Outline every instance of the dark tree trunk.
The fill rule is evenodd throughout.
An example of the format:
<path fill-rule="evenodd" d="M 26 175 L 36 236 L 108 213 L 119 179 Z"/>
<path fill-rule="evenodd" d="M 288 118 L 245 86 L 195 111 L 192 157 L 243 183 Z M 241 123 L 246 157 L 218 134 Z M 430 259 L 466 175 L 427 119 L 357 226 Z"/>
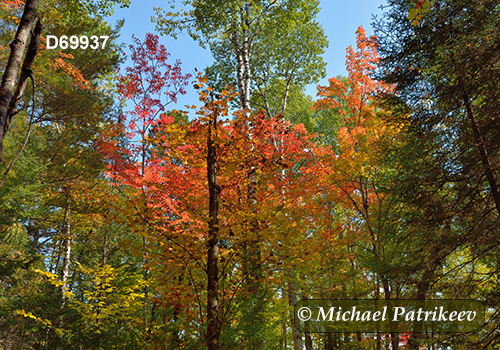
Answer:
<path fill-rule="evenodd" d="M 297 300 L 295 284 L 293 272 L 289 267 L 286 271 L 287 280 L 288 284 L 288 297 L 290 309 L 290 321 L 292 328 L 293 339 L 294 345 L 294 350 L 302 350 L 303 346 L 302 337 L 295 325 L 295 318 L 293 308 L 295 307 Z"/>
<path fill-rule="evenodd" d="M 221 326 L 219 318 L 218 291 L 218 280 L 219 276 L 218 265 L 218 233 L 220 197 L 220 188 L 217 182 L 217 161 L 216 146 L 215 142 L 212 138 L 212 129 L 216 133 L 217 125 L 217 114 L 214 112 L 213 120 L 209 123 L 209 128 L 207 144 L 208 149 L 207 160 L 207 171 L 209 195 L 209 214 L 210 218 L 209 223 L 208 247 L 207 260 L 207 292 L 208 296 L 207 301 L 207 346 L 208 350 L 220 350 L 219 339 L 221 331 Z"/>
<path fill-rule="evenodd" d="M 389 284 L 389 280 L 386 276 L 382 276 L 382 283 L 384 290 L 385 300 L 391 300 L 392 296 L 391 289 Z M 390 332 L 391 344 L 393 350 L 398 350 L 399 348 L 399 334 L 394 332 Z"/>
<path fill-rule="evenodd" d="M 16 82 L 23 57 L 29 35 L 37 13 L 38 4 L 38 0 L 27 0 L 25 6 L 23 14 L 17 31 L 14 39 L 10 45 L 11 51 L 2 80 L 0 87 L 0 162 L 2 161 L 3 149 L 3 140 L 7 131 L 13 116 L 11 112 L 15 109 L 19 96 L 16 97 L 14 94 Z M 38 32 L 38 40 L 42 28 L 40 23 L 38 23 L 32 41 L 35 50 L 26 56 L 25 66 L 23 64 L 23 71 L 26 65 L 27 68 L 22 75 L 29 74 L 24 78 L 24 82 L 20 78 L 16 94 L 21 93 L 24 88 L 27 78 L 30 74 L 30 66 L 36 54 L 36 50 L 38 47 L 38 42 L 34 43 L 36 37 Z"/>
<path fill-rule="evenodd" d="M 305 342 L 306 350 L 313 350 L 313 343 L 311 333 L 307 333 L 306 331 L 305 336 Z"/>

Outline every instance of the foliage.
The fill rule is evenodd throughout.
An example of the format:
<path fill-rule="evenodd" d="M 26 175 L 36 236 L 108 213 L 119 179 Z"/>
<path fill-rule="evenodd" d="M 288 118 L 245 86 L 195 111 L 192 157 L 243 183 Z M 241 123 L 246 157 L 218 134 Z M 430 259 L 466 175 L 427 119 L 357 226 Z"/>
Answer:
<path fill-rule="evenodd" d="M 289 91 L 294 86 L 303 89 L 305 85 L 325 76 L 325 64 L 321 56 L 328 44 L 322 28 L 314 19 L 319 10 L 319 1 L 300 1 L 294 0 L 272 1 L 239 1 L 226 3 L 222 7 L 218 1 L 199 1 L 195 0 L 182 3 L 186 8 L 173 12 L 156 8 L 157 15 L 157 28 L 160 32 L 177 38 L 177 33 L 185 31 L 203 47 L 209 45 L 216 62 L 205 70 L 213 88 L 220 91 L 228 85 L 237 86 L 239 94 L 239 106 L 245 110 L 265 110 L 269 117 L 279 113 L 285 114 Z M 176 7 L 175 1 L 171 1 L 170 6 L 174 11 Z"/>
<path fill-rule="evenodd" d="M 162 33 L 175 36 L 183 30 L 211 50 L 216 62 L 193 82 L 153 33 L 141 40 L 133 37 L 130 68 L 116 70 L 124 58 L 116 42 L 119 26 L 113 30 L 99 15 L 109 13 L 113 3 L 127 5 L 127 1 L 41 1 L 37 14 L 46 26 L 42 35 L 109 35 L 111 39 L 104 50 L 45 50 L 45 38 L 32 68 L 35 84 L 28 86 L 4 143 L 5 147 L 0 194 L 0 348 L 11 349 L 326 349 L 438 348 L 473 349 L 498 347 L 498 302 L 498 219 L 500 211 L 498 119 L 499 5 L 483 0 L 429 1 L 389 0 L 384 17 L 375 24 L 378 36 L 367 37 L 362 26 L 356 32 L 356 46 L 346 49 L 347 76 L 330 77 L 326 86 L 318 86 L 317 98 L 304 95 L 304 86 L 323 77 L 325 62 L 320 58 L 328 42 L 316 18 L 319 1 L 292 0 L 266 1 L 184 1 L 182 10 L 158 11 L 157 24 Z M 477 334 L 300 334 L 294 326 L 293 307 L 298 299 L 479 299 L 488 307 L 488 324 Z M 18 25 L 23 3 L 12 0 L 0 3 L 0 37 L 8 43 Z M 199 92 L 200 106 L 178 107 L 176 98 L 192 83 Z M 0 46 L 0 67 L 5 65 L 9 48 Z"/>
<path fill-rule="evenodd" d="M 261 242 L 260 255 L 264 264 L 272 266 L 273 256 L 278 253 L 272 248 L 277 241 L 298 246 L 300 228 L 306 224 L 306 198 L 314 195 L 314 191 L 307 192 L 308 185 L 314 187 L 314 168 L 318 166 L 311 157 L 321 156 L 326 150 L 315 147 L 301 124 L 294 127 L 278 118 L 266 119 L 262 113 L 247 119 L 242 113 L 235 114 L 233 120 L 227 119 L 229 102 L 236 96 L 231 90 L 215 94 L 209 86 L 200 96 L 203 106 L 197 110 L 198 118 L 191 121 L 175 120 L 172 116 L 158 113 L 159 109 L 148 107 L 147 103 L 140 104 L 132 116 L 130 123 L 117 125 L 105 135 L 100 147 L 109 160 L 109 175 L 118 185 L 130 188 L 127 192 L 130 205 L 127 211 L 128 225 L 145 237 L 145 243 L 140 252 L 141 256 L 147 256 L 146 265 L 153 279 L 151 286 L 152 293 L 163 308 L 173 307 L 179 319 L 181 309 L 183 318 L 176 321 L 185 325 L 204 324 L 206 317 L 203 310 L 205 257 L 204 247 L 207 243 L 207 213 L 202 208 L 208 208 L 207 170 L 206 165 L 207 139 L 213 118 L 218 119 L 212 135 L 217 146 L 217 173 L 221 196 L 221 221 L 219 225 L 220 261 L 223 271 L 221 295 L 221 321 L 223 325 L 238 314 L 232 303 L 245 300 L 238 287 L 253 272 L 242 269 L 242 248 L 255 249 L 248 243 L 257 240 Z M 249 172 L 256 173 L 255 195 L 257 203 L 266 203 L 265 207 L 255 209 L 248 194 Z M 142 141 L 139 145 L 121 145 L 116 135 L 127 135 L 132 141 L 137 130 Z M 122 90 L 124 94 L 134 90 L 135 86 L 148 86 L 147 81 L 140 80 Z M 137 114 L 150 129 L 148 134 L 133 121 Z M 257 220 L 260 230 L 254 233 L 249 224 Z M 142 73 L 136 76 L 145 77 L 142 71 L 149 71 L 148 65 L 137 65 Z M 148 91 L 139 95 L 147 101 L 152 101 Z M 247 138 L 247 125 L 251 125 L 252 139 Z M 138 147 L 144 157 L 135 162 Z M 141 60 L 148 50 L 136 58 Z M 151 75 L 157 75 L 155 65 Z M 167 266 L 169 275 L 162 273 Z M 200 85 L 206 80 L 199 77 Z M 288 169 L 284 175 L 280 169 Z M 190 342 L 186 336 L 182 341 Z"/>
<path fill-rule="evenodd" d="M 418 25 L 423 16 L 429 9 L 432 3 L 432 1 L 426 0 L 417 0 L 419 1 L 415 1 L 415 3 L 414 7 L 409 10 L 408 14 L 408 18 L 411 22 L 412 25 Z"/>
<path fill-rule="evenodd" d="M 497 125 L 494 111 L 498 108 L 497 87 L 492 85 L 498 78 L 498 36 L 495 29 L 498 24 L 498 5 L 492 2 L 444 1 L 434 3 L 417 24 L 400 17 L 402 13 L 407 13 L 410 3 L 402 1 L 390 1 L 389 12 L 375 25 L 380 35 L 380 51 L 383 58 L 380 77 L 387 82 L 396 84 L 397 93 L 390 99 L 402 112 L 393 122 L 403 125 L 407 141 L 405 147 L 398 148 L 402 180 L 396 190 L 402 201 L 417 209 L 421 214 L 413 217 L 413 224 L 431 232 L 425 240 L 428 267 L 437 263 L 436 272 L 423 273 L 435 290 L 427 290 L 426 297 L 441 290 L 452 291 L 453 298 L 462 295 L 470 296 L 480 290 L 477 283 L 486 283 L 470 270 L 490 259 L 490 252 L 497 244 L 487 232 L 496 232 L 500 203 L 498 188 L 498 144 L 496 136 Z M 495 344 L 496 321 L 492 321 L 491 333 L 481 341 L 486 344 Z M 458 250 L 460 257 L 468 256 L 472 246 L 475 253 L 458 267 L 453 252 Z M 481 347 L 479 338 L 470 338 L 469 348 Z M 490 291 L 483 290 L 482 300 L 492 300 Z M 496 278 L 492 269 L 485 273 L 485 279 Z M 461 278 L 467 274 L 468 282 Z M 437 240 L 428 238 L 439 236 Z"/>
<path fill-rule="evenodd" d="M 265 110 L 268 116 L 279 114 L 294 115 L 286 111 L 294 97 L 292 90 L 302 90 L 307 85 L 317 81 L 325 76 L 325 63 L 321 57 L 328 43 L 321 27 L 317 22 L 312 20 L 305 23 L 289 19 L 285 28 L 275 20 L 265 22 L 259 30 L 259 35 L 252 47 L 250 62 L 252 69 L 252 106 L 256 113 L 260 109 Z M 231 84 L 236 86 L 237 78 L 237 73 L 234 68 L 237 64 L 237 60 L 233 53 L 234 50 L 228 40 L 218 40 L 210 43 L 210 49 L 215 61 L 213 65 L 205 69 L 210 84 L 218 91 Z"/>

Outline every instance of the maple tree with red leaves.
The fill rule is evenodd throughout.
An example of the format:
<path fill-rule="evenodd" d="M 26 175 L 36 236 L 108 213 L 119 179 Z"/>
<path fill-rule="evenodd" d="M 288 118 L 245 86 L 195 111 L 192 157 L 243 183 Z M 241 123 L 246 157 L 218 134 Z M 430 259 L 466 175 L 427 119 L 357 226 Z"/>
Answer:
<path fill-rule="evenodd" d="M 150 218 L 148 210 L 143 209 L 149 205 L 149 190 L 145 182 L 153 176 L 154 169 L 151 165 L 152 157 L 147 140 L 156 124 L 161 118 L 165 118 L 165 107 L 171 103 L 176 103 L 178 94 L 186 94 L 185 87 L 189 82 L 191 74 L 182 74 L 179 59 L 173 65 L 168 62 L 169 54 L 164 45 L 160 44 L 158 36 L 148 33 L 143 42 L 133 36 L 134 44 L 129 46 L 133 63 L 133 67 L 127 67 L 125 76 L 118 72 L 118 79 L 117 88 L 123 101 L 132 101 L 134 105 L 133 109 L 120 117 L 120 123 L 109 127 L 106 134 L 100 140 L 100 148 L 109 163 L 110 170 L 107 174 L 120 185 L 126 185 L 140 190 L 136 193 L 130 193 L 131 200 L 135 205 L 134 217 L 140 224 L 135 230 L 143 236 L 143 245 L 142 249 L 146 274 L 146 283 L 144 287 L 144 301 L 145 309 L 149 309 L 151 305 L 150 289 L 148 285 L 150 272 L 150 258 L 147 247 L 149 243 L 146 233 Z"/>
<path fill-rule="evenodd" d="M 221 99 L 210 100 L 203 92 L 201 98 L 205 105 L 198 110 L 199 117 L 191 122 L 175 122 L 171 116 L 163 114 L 154 123 L 155 134 L 147 139 L 151 156 L 145 161 L 145 173 L 143 177 L 134 177 L 127 166 L 113 166 L 110 175 L 121 183 L 137 189 L 137 200 L 130 201 L 137 207 L 145 201 L 148 220 L 147 240 L 150 250 L 151 268 L 158 274 L 160 281 L 155 294 L 163 295 L 160 302 L 167 307 L 173 305 L 187 315 L 193 315 L 192 301 L 201 302 L 200 290 L 204 284 L 207 288 L 207 313 L 199 312 L 197 322 L 213 324 L 212 335 L 209 327 L 207 337 L 211 349 L 217 348 L 215 344 L 231 313 L 231 303 L 236 293 L 246 293 L 237 289 L 242 281 L 250 277 L 241 270 L 240 249 L 249 241 L 288 244 L 299 247 L 297 242 L 310 214 L 307 200 L 317 193 L 314 180 L 319 169 L 313 159 L 326 151 L 313 145 L 304 127 L 293 127 L 279 118 L 269 120 L 262 114 L 248 117 L 252 127 L 252 140 L 248 139 L 244 114 L 239 113 L 231 120 L 223 118 L 228 116 L 228 103 L 236 94 L 224 91 Z M 250 169 L 256 173 L 255 199 L 260 205 L 256 211 L 248 193 Z M 265 263 L 271 265 L 276 253 L 272 246 L 260 252 Z M 208 275 L 206 281 L 195 279 L 183 269 L 188 266 Z M 161 277 L 161 271 L 168 267 L 170 271 L 177 270 L 178 276 L 170 280 Z M 222 288 L 218 287 L 220 272 L 227 277 Z M 251 224 L 256 221 L 259 227 L 257 238 Z M 305 166 L 297 167 L 298 162 L 307 161 Z M 210 309 L 210 305 L 220 305 L 220 309 Z M 114 153 L 117 148 L 111 147 L 109 153 Z M 210 248 L 206 258 L 207 243 Z M 214 270 L 210 271 L 210 260 Z"/>
<path fill-rule="evenodd" d="M 178 94 L 186 94 L 185 88 L 189 82 L 191 74 L 182 74 L 179 59 L 172 65 L 167 62 L 169 55 L 164 45 L 159 44 L 159 36 L 148 33 L 143 43 L 135 37 L 133 37 L 135 45 L 130 45 L 131 58 L 134 63 L 132 67 L 127 67 L 125 76 L 119 73 L 117 87 L 122 100 L 134 101 L 134 109 L 126 113 L 122 118 L 122 122 L 128 124 L 126 133 L 130 142 L 127 154 L 140 163 L 135 169 L 138 173 L 130 174 L 131 178 L 144 176 L 147 153 L 145 142 L 147 135 L 155 121 L 165 112 L 165 107 L 171 103 L 176 103 Z"/>
<path fill-rule="evenodd" d="M 136 107 L 122 123 L 107 131 L 99 146 L 109 162 L 108 175 L 120 186 L 128 186 L 130 223 L 144 238 L 145 268 L 157 278 L 153 287 L 157 304 L 183 311 L 188 320 L 193 317 L 200 323 L 208 325 L 206 337 L 208 349 L 217 349 L 221 332 L 231 314 L 231 303 L 237 293 L 246 293 L 239 290 L 242 280 L 253 278 L 252 271 L 242 271 L 241 248 L 255 241 L 263 243 L 260 253 L 263 263 L 272 264 L 276 252 L 272 246 L 278 241 L 295 247 L 311 213 L 310 199 L 317 195 L 317 175 L 322 172 L 319 160 L 329 150 L 315 146 L 303 125 L 292 126 L 278 117 L 268 119 L 264 114 L 246 115 L 239 110 L 229 119 L 229 103 L 237 94 L 228 89 L 216 95 L 210 87 L 200 93 L 200 100 L 203 104 L 195 113 L 199 116 L 190 122 L 177 120 L 166 113 L 160 99 L 151 97 L 163 94 L 170 98 L 176 97 L 166 89 L 182 87 L 186 80 L 181 80 L 180 70 L 175 74 L 159 75 L 158 64 L 150 64 L 157 56 L 164 57 L 166 52 L 158 49 L 150 35 L 142 47 L 133 49 L 134 68 L 127 68 L 128 76 L 120 76 L 119 89 L 124 99 L 136 100 Z M 207 313 L 201 311 L 201 289 L 206 285 Z M 162 272 L 167 266 L 170 271 L 176 271 L 175 277 L 165 278 Z M 121 144 L 119 138 L 124 134 L 132 142 Z M 206 279 L 193 278 L 193 274 L 207 273 Z M 193 313 L 193 300 L 199 305 L 199 314 Z M 219 286 L 221 274 L 228 276 L 223 285 Z M 198 76 L 199 86 L 203 85 L 207 79 Z M 134 144 L 137 133 L 140 140 Z"/>
<path fill-rule="evenodd" d="M 318 110 L 323 109 L 334 109 L 342 119 L 342 124 L 339 129 L 337 139 L 340 151 L 339 156 L 336 161 L 336 170 L 340 165 L 344 171 L 338 172 L 339 176 L 346 176 L 342 181 L 348 183 L 350 178 L 359 176 L 375 165 L 376 145 L 389 131 L 383 121 L 381 116 L 387 113 L 380 105 L 376 96 L 382 93 L 389 93 L 393 90 L 392 86 L 376 80 L 372 75 L 379 60 L 376 40 L 374 36 L 366 38 L 364 29 L 360 26 L 357 31 L 357 52 L 350 46 L 346 51 L 346 64 L 348 75 L 346 79 L 330 78 L 328 86 L 318 86 L 318 99 L 313 108 Z"/>

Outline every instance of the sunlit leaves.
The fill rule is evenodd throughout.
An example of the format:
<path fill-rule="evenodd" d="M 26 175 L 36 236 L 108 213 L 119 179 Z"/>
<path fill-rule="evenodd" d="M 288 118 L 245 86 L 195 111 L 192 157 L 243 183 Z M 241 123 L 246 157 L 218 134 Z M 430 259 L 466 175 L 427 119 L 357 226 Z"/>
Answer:
<path fill-rule="evenodd" d="M 320 110 L 331 109 L 335 111 L 341 116 L 343 123 L 338 132 L 338 140 L 341 158 L 356 158 L 356 161 L 349 164 L 363 166 L 362 158 L 367 156 L 383 132 L 384 127 L 377 116 L 381 112 L 374 95 L 384 92 L 390 92 L 392 88 L 388 85 L 377 81 L 372 77 L 373 72 L 379 59 L 376 49 L 377 49 L 376 37 L 366 38 L 364 29 L 360 26 L 357 31 L 357 52 L 350 46 L 346 51 L 346 63 L 348 74 L 347 78 L 329 78 L 329 86 L 318 86 L 318 94 L 319 98 L 313 107 Z"/>
<path fill-rule="evenodd" d="M 415 0 L 415 5 L 409 10 L 408 14 L 408 18 L 413 26 L 417 26 L 421 20 L 423 16 L 429 9 L 432 4 L 433 0 Z"/>
<path fill-rule="evenodd" d="M 206 316 L 202 311 L 206 294 L 206 243 L 210 218 L 208 214 L 207 151 L 207 139 L 210 135 L 217 148 L 217 174 L 221 200 L 219 231 L 221 267 L 228 276 L 222 291 L 222 310 L 230 310 L 230 302 L 236 293 L 242 293 L 237 286 L 247 277 L 242 269 L 244 249 L 257 249 L 249 243 L 259 241 L 264 242 L 260 254 L 263 263 L 278 269 L 275 247 L 278 243 L 291 245 L 299 250 L 293 256 L 300 256 L 300 243 L 308 240 L 301 234 L 313 220 L 311 213 L 320 209 L 313 209 L 312 200 L 317 194 L 317 178 L 323 173 L 320 160 L 329 151 L 315 145 L 302 125 L 293 126 L 279 117 L 269 119 L 262 113 L 247 116 L 240 111 L 229 113 L 229 103 L 238 95 L 230 88 L 217 92 L 205 85 L 207 79 L 199 74 L 197 78 L 201 107 L 194 107 L 197 117 L 190 122 L 159 111 L 149 95 L 150 91 L 157 94 L 165 87 L 141 90 L 141 102 L 131 114 L 132 118 L 126 124 L 142 137 L 138 146 L 118 143 L 120 135 L 131 135 L 124 126 L 110 129 L 103 139 L 101 149 L 110 161 L 109 175 L 115 183 L 127 191 L 129 205 L 124 210 L 129 228 L 143 236 L 145 244 L 137 253 L 148 257 L 144 267 L 150 271 L 153 279 L 151 287 L 157 294 L 156 301 L 162 305 L 174 305 L 174 310 L 182 310 L 182 321 L 190 324 L 203 323 Z M 124 75 L 120 88 L 125 99 L 135 96 L 129 93 L 149 85 L 145 79 L 147 66 L 142 64 L 130 73 L 141 80 L 132 81 Z M 249 193 L 251 187 L 256 191 L 252 195 L 260 205 L 256 208 Z M 146 157 L 141 158 L 137 147 L 147 150 Z M 253 174 L 256 183 L 252 186 L 249 174 Z M 140 131 L 145 124 L 149 132 Z M 260 230 L 251 229 L 256 222 Z M 262 283 L 275 283 L 270 280 Z"/>

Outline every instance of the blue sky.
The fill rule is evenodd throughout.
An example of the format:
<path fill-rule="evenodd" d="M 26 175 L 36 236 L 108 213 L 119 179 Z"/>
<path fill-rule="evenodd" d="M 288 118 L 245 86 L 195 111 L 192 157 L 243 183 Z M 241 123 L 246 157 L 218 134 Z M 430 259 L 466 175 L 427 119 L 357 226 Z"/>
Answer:
<path fill-rule="evenodd" d="M 317 17 L 318 22 L 322 25 L 329 40 L 329 45 L 323 57 L 327 65 L 327 77 L 319 82 L 320 85 L 326 85 L 328 78 L 341 74 L 345 75 L 345 50 L 350 45 L 355 45 L 355 32 L 359 25 L 363 26 L 366 31 L 367 35 L 372 35 L 373 31 L 371 27 L 372 15 L 381 15 L 380 5 L 385 4 L 385 0 L 361 0 L 339 1 L 333 0 L 327 1 L 323 0 L 320 5 L 321 10 Z M 108 20 L 114 24 L 117 19 L 125 18 L 125 23 L 119 39 L 127 45 L 127 54 L 129 53 L 128 46 L 132 41 L 132 33 L 142 41 L 148 32 L 155 33 L 155 26 L 151 21 L 151 17 L 155 15 L 153 7 L 161 7 L 165 8 L 169 5 L 166 0 L 132 0 L 129 8 L 121 9 L 117 8 L 114 15 Z M 181 60 L 183 73 L 194 73 L 194 67 L 201 71 L 213 62 L 209 50 L 204 50 L 187 35 L 179 35 L 177 40 L 166 36 L 160 37 L 160 41 L 171 54 L 172 64 L 177 59 Z M 196 91 L 190 87 L 187 94 L 180 98 L 176 107 L 170 105 L 167 109 L 185 109 L 184 104 L 199 105 Z M 315 97 L 317 84 L 312 84 L 306 88 L 306 93 Z"/>

